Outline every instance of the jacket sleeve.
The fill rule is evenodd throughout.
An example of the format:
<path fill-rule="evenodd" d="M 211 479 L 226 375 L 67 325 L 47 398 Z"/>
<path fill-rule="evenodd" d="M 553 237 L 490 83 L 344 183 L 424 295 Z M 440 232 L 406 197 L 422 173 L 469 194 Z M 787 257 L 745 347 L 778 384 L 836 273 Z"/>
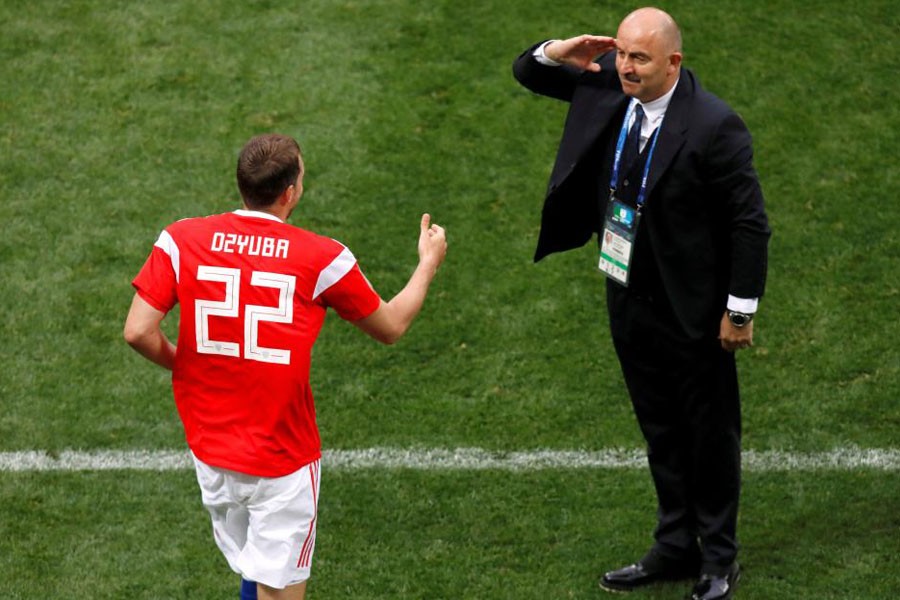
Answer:
<path fill-rule="evenodd" d="M 567 65 L 555 66 L 542 65 L 533 55 L 535 50 L 548 40 L 544 40 L 532 46 L 523 52 L 513 63 L 513 74 L 517 81 L 526 88 L 535 93 L 568 102 L 572 100 L 581 71 Z"/>
<path fill-rule="evenodd" d="M 731 279 L 729 283 L 729 293 L 739 298 L 760 298 L 764 292 L 767 270 L 767 246 L 771 233 L 764 207 L 763 196 L 752 161 L 752 144 L 750 134 L 742 120 L 733 111 L 720 124 L 707 152 L 709 183 L 715 196 L 725 201 L 731 246 Z"/>

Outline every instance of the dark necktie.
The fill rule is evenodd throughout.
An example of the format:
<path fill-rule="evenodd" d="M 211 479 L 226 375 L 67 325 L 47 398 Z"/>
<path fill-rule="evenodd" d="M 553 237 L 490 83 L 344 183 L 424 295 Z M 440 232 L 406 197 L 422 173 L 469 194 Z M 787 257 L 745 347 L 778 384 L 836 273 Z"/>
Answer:
<path fill-rule="evenodd" d="M 633 123 L 628 133 L 625 143 L 622 160 L 623 172 L 627 173 L 638 155 L 640 154 L 640 137 L 641 127 L 644 116 L 644 110 L 638 102 L 635 107 Z"/>

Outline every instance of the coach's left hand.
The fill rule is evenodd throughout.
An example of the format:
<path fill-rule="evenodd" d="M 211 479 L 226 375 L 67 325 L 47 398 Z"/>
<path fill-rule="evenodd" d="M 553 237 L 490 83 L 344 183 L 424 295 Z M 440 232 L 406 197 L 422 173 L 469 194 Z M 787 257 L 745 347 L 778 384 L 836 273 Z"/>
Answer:
<path fill-rule="evenodd" d="M 726 311 L 723 316 L 720 325 L 720 332 L 719 337 L 722 348 L 730 353 L 740 349 L 751 347 L 753 344 L 753 331 L 754 321 L 751 321 L 744 326 L 739 328 L 734 326 L 729 319 Z"/>

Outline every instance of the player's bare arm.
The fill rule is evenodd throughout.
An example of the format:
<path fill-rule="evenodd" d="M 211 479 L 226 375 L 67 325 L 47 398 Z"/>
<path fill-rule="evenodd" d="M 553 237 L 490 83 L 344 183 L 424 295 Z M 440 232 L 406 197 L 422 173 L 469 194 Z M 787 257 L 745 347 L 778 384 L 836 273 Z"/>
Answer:
<path fill-rule="evenodd" d="M 356 326 L 378 341 L 387 344 L 392 344 L 402 337 L 420 311 L 431 283 L 446 254 L 447 244 L 444 228 L 430 222 L 430 215 L 423 214 L 421 221 L 418 245 L 419 263 L 406 286 L 388 302 L 382 302 L 378 309 L 366 318 L 353 322 Z"/>
<path fill-rule="evenodd" d="M 133 299 L 124 327 L 124 337 L 127 343 L 144 357 L 165 368 L 171 370 L 173 366 L 176 348 L 161 330 L 160 324 L 166 314 L 150 305 L 136 293 Z"/>
<path fill-rule="evenodd" d="M 544 54 L 551 60 L 585 70 L 596 72 L 601 70 L 600 65 L 594 62 L 596 58 L 610 51 L 614 50 L 616 46 L 615 39 L 610 37 L 589 35 L 586 34 L 564 40 L 554 40 L 544 48 Z"/>

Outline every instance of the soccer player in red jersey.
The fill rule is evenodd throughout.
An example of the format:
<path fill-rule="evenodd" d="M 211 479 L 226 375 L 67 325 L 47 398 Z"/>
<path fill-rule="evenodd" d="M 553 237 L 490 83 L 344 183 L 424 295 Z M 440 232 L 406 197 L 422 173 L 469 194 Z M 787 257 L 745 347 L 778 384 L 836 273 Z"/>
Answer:
<path fill-rule="evenodd" d="M 315 542 L 320 462 L 320 443 L 309 380 L 311 351 L 329 307 L 377 340 L 389 345 L 404 335 L 421 308 L 430 285 L 446 253 L 445 231 L 425 214 L 421 220 L 418 245 L 419 263 L 406 286 L 390 302 L 382 300 L 362 273 L 353 254 L 339 242 L 285 223 L 302 196 L 304 168 L 298 142 L 287 136 L 271 134 L 254 137 L 242 148 L 237 167 L 237 181 L 245 208 L 230 213 L 180 220 L 164 229 L 132 285 L 137 289 L 123 330 L 126 341 L 144 357 L 172 371 L 174 397 L 194 461 L 203 501 L 211 517 L 215 540 L 233 570 L 242 575 L 242 598 L 303 599 Z M 177 347 L 161 332 L 161 321 L 177 303 L 181 307 Z"/>

